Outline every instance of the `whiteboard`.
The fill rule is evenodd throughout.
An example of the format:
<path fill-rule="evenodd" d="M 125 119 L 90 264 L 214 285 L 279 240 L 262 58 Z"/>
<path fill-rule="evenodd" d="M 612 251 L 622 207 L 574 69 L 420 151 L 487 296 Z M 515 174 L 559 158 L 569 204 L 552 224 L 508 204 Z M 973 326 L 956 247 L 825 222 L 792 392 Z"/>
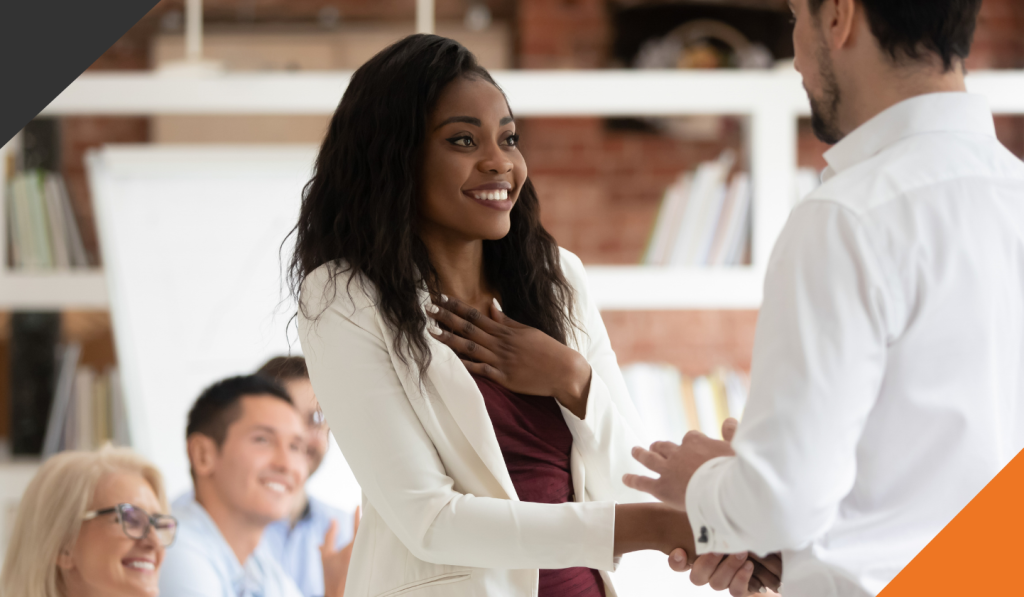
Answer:
<path fill-rule="evenodd" d="M 108 145 L 86 156 L 109 295 L 111 315 L 133 446 L 163 471 L 171 498 L 191 488 L 185 443 L 187 411 L 203 389 L 221 378 L 248 373 L 273 356 L 302 353 L 293 326 L 286 327 L 296 308 L 284 286 L 282 272 L 293 245 L 282 243 L 297 220 L 302 188 L 311 176 L 316 146 L 275 146 L 153 145 Z M 331 504 L 351 511 L 360 500 L 360 491 L 332 438 L 330 453 L 308 485 L 311 493 Z"/>

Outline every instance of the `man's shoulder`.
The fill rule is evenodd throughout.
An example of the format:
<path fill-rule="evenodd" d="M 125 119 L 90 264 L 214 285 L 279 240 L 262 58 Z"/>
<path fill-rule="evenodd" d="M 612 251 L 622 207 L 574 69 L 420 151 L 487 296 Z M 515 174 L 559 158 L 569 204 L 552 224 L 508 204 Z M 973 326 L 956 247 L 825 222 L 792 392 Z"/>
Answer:
<path fill-rule="evenodd" d="M 954 185 L 969 181 L 973 185 L 989 182 L 1000 184 L 1008 180 L 1024 181 L 1024 163 L 993 138 L 982 135 L 945 133 L 912 136 L 890 146 L 870 158 L 831 177 L 809 195 L 806 199 L 833 202 L 861 215 L 899 199 L 947 185 Z"/>

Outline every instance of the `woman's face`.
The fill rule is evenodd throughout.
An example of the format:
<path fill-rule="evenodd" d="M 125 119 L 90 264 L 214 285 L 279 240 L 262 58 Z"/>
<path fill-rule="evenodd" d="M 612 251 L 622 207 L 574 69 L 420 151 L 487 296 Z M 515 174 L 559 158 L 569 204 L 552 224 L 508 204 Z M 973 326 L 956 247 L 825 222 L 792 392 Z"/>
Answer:
<path fill-rule="evenodd" d="M 62 552 L 58 560 L 67 589 L 67 597 L 154 597 L 158 595 L 158 572 L 164 556 L 164 548 L 159 542 L 152 527 L 144 539 L 136 540 L 126 536 L 115 512 L 83 522 L 76 542 L 69 551 Z M 151 514 L 164 514 L 152 487 L 142 476 L 134 473 L 106 473 L 97 485 L 89 510 L 103 510 L 121 503 L 129 503 Z"/>
<path fill-rule="evenodd" d="M 527 177 L 526 164 L 518 148 L 515 126 L 503 95 L 495 86 L 484 80 L 459 77 L 445 88 L 428 123 L 422 167 L 420 225 L 420 234 L 431 238 L 457 241 L 494 240 L 504 237 L 510 229 L 510 212 Z"/>

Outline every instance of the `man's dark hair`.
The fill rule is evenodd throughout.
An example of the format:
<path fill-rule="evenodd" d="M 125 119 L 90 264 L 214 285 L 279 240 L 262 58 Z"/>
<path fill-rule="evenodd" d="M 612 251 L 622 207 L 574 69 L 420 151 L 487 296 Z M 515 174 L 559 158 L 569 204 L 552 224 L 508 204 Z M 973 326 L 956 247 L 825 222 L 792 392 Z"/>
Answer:
<path fill-rule="evenodd" d="M 965 59 L 969 53 L 982 0 L 856 0 L 863 5 L 873 33 L 882 47 L 896 62 L 906 58 L 920 61 L 928 51 L 939 55 L 946 71 L 952 70 L 954 58 Z M 812 15 L 817 15 L 825 0 L 808 0 Z"/>
<path fill-rule="evenodd" d="M 309 375 L 305 360 L 300 356 L 279 356 L 271 359 L 261 366 L 256 373 L 277 381 L 282 384 L 297 379 L 309 379 Z"/>
<path fill-rule="evenodd" d="M 268 396 L 293 404 L 292 400 L 280 384 L 272 379 L 262 375 L 255 374 L 228 378 L 217 382 L 205 389 L 198 398 L 188 414 L 186 437 L 190 437 L 194 433 L 199 433 L 209 437 L 220 447 L 225 440 L 229 426 L 241 416 L 241 398 L 248 396 Z"/>

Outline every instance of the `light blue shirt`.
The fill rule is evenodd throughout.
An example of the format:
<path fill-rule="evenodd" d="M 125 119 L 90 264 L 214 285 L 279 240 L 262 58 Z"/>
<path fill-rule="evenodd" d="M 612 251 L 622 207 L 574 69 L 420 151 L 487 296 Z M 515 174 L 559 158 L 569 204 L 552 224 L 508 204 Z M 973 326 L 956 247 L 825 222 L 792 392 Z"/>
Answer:
<path fill-rule="evenodd" d="M 287 519 L 273 523 L 265 529 L 261 547 L 265 547 L 296 583 L 304 597 L 322 597 L 324 593 L 324 585 L 321 555 L 319 550 L 332 520 L 338 520 L 338 529 L 335 547 L 340 548 L 352 541 L 353 521 L 352 515 L 332 507 L 310 496 L 305 514 L 293 527 Z"/>
<path fill-rule="evenodd" d="M 216 525 L 205 510 L 189 493 L 174 502 L 172 512 L 180 524 L 175 542 L 167 551 L 161 568 L 159 585 L 161 597 L 302 597 L 296 585 L 265 547 L 261 543 L 245 563 L 241 564 Z"/>

